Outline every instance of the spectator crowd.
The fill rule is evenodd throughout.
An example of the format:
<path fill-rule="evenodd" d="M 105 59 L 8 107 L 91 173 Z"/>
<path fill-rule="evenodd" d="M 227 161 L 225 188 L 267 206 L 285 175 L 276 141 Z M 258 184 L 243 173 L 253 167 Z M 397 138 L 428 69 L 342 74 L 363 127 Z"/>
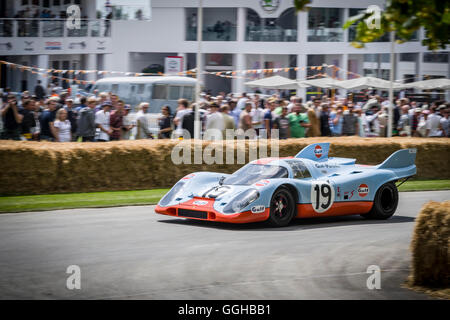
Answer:
<path fill-rule="evenodd" d="M 67 91 L 46 95 L 44 88 L 38 83 L 32 96 L 28 91 L 13 95 L 7 88 L 1 99 L 1 139 L 66 142 L 75 141 L 85 142 L 159 138 L 164 139 L 182 136 L 186 138 L 194 136 L 195 109 L 198 108 L 201 122 L 201 129 L 206 139 L 209 131 L 219 132 L 222 138 L 227 138 L 227 129 L 241 129 L 246 132 L 252 132 L 254 138 L 277 138 L 281 139 L 326 136 L 343 136 L 384 137 L 388 136 L 388 100 L 375 95 L 367 97 L 366 101 L 355 103 L 346 99 L 334 100 L 328 97 L 312 97 L 310 101 L 305 102 L 299 97 L 293 96 L 286 100 L 277 95 L 243 94 L 238 96 L 222 93 L 214 97 L 203 92 L 198 105 L 183 99 L 178 100 L 178 107 L 174 111 L 167 105 L 162 107 L 159 115 L 148 117 L 149 103 L 143 102 L 134 108 L 136 112 L 132 112 L 132 107 L 124 103 L 116 93 L 98 92 L 86 97 L 78 94 L 73 99 Z M 431 137 L 449 137 L 449 103 L 444 101 L 436 101 L 428 103 L 419 103 L 403 98 L 395 101 L 392 126 L 394 136 Z M 275 131 L 278 136 L 271 136 Z"/>

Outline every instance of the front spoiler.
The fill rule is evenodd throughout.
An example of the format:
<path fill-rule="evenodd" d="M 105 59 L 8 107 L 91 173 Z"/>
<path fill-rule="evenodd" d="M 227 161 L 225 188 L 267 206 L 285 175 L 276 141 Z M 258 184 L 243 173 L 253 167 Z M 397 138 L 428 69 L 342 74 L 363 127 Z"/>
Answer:
<path fill-rule="evenodd" d="M 253 222 L 264 221 L 268 219 L 270 214 L 270 208 L 266 208 L 263 212 L 254 214 L 250 211 L 245 211 L 240 213 L 228 214 L 221 213 L 214 209 L 214 199 L 204 198 L 199 198 L 195 197 L 189 201 L 176 205 L 166 207 L 156 206 L 155 211 L 156 213 L 160 214 L 189 219 L 202 220 L 232 223 L 249 223 Z M 178 214 L 180 209 L 184 209 L 192 211 L 199 211 L 207 212 L 207 218 L 189 217 Z M 195 204 L 193 202 L 202 203 L 201 205 Z"/>

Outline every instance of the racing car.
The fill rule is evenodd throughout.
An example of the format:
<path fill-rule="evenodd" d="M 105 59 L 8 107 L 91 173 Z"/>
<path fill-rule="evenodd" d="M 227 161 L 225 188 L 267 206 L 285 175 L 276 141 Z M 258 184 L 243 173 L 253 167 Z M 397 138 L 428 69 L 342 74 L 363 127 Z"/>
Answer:
<path fill-rule="evenodd" d="M 243 223 L 266 221 L 273 226 L 278 227 L 287 226 L 293 218 L 306 218 L 357 214 L 370 219 L 388 219 L 395 213 L 398 203 L 398 192 L 396 183 L 402 183 L 412 176 L 416 174 L 416 149 L 403 149 L 395 152 L 379 165 L 366 165 L 356 164 L 356 159 L 333 157 L 328 157 L 330 143 L 315 143 L 307 146 L 293 157 L 277 158 L 264 158 L 250 162 L 232 174 L 208 172 L 198 172 L 189 174 L 178 181 L 172 188 L 159 202 L 155 209 L 157 213 L 176 217 L 234 223 Z"/>

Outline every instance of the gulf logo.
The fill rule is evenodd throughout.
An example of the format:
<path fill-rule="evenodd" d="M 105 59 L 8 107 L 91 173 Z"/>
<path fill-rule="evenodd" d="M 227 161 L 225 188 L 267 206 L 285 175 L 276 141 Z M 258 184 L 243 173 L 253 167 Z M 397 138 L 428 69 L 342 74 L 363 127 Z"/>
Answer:
<path fill-rule="evenodd" d="M 360 197 L 365 197 L 369 192 L 369 187 L 365 184 L 361 184 L 358 188 L 357 190 Z"/>
<path fill-rule="evenodd" d="M 322 147 L 319 145 L 317 145 L 314 150 L 314 153 L 317 158 L 320 158 L 322 156 L 323 152 Z"/>

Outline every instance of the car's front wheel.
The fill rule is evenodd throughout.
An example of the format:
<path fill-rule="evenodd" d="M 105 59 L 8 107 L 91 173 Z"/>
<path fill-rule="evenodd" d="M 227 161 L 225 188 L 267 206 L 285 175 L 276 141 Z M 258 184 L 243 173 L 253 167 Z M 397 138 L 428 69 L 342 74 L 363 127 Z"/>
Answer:
<path fill-rule="evenodd" d="M 381 186 L 377 191 L 374 200 L 373 206 L 371 210 L 366 214 L 362 215 L 363 217 L 371 219 L 376 219 L 381 220 L 390 218 L 395 212 L 398 204 L 398 191 L 396 186 L 392 181 Z"/>
<path fill-rule="evenodd" d="M 275 191 L 272 197 L 270 205 L 270 215 L 268 220 L 269 224 L 275 227 L 283 227 L 288 225 L 294 217 L 296 212 L 295 207 L 295 201 L 293 196 L 287 188 L 281 187 Z"/>

